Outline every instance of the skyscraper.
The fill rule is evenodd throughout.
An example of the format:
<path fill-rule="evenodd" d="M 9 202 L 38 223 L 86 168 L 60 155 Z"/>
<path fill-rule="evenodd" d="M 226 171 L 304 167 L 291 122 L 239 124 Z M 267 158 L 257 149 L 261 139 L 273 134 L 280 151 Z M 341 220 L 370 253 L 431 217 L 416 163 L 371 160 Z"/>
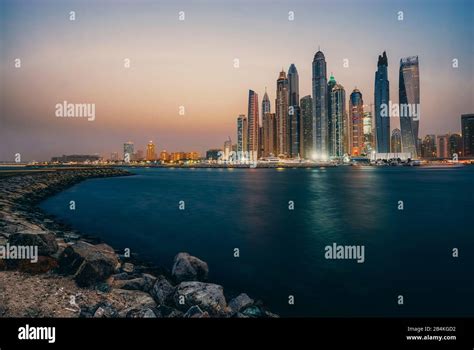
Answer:
<path fill-rule="evenodd" d="M 276 129 L 277 129 L 275 113 L 266 113 L 263 117 L 262 135 L 263 139 L 263 157 L 275 156 L 277 152 L 276 147 L 277 140 L 276 135 Z"/>
<path fill-rule="evenodd" d="M 393 130 L 391 136 L 391 145 L 390 152 L 386 152 L 389 153 L 401 153 L 402 150 L 401 145 L 401 133 L 400 129 L 397 128 Z"/>
<path fill-rule="evenodd" d="M 237 151 L 240 152 L 244 152 L 248 151 L 248 124 L 246 116 L 242 114 L 238 116 L 237 121 Z"/>
<path fill-rule="evenodd" d="M 311 159 L 314 152 L 313 137 L 313 116 L 312 109 L 313 105 L 311 96 L 307 95 L 300 100 L 301 114 L 301 130 L 300 134 L 301 148 L 301 156 L 307 159 Z"/>
<path fill-rule="evenodd" d="M 334 133 L 332 122 L 332 90 L 335 85 L 336 85 L 336 81 L 332 73 L 328 82 L 327 93 L 328 94 L 327 98 L 327 102 L 328 108 L 327 106 L 328 126 L 328 150 L 329 156 L 334 156 L 333 152 L 334 150 L 334 142 L 332 138 Z"/>
<path fill-rule="evenodd" d="M 452 133 L 449 137 L 448 150 L 449 154 L 448 155 L 449 157 L 453 158 L 456 153 L 458 157 L 462 156 L 462 138 L 460 134 L 456 133 Z"/>
<path fill-rule="evenodd" d="M 321 159 L 326 159 L 328 155 L 328 127 L 327 104 L 327 86 L 326 63 L 324 54 L 319 50 L 314 57 L 312 65 L 312 82 L 313 104 L 313 134 L 314 150 L 316 158 Z"/>
<path fill-rule="evenodd" d="M 443 135 L 437 135 L 436 140 L 437 157 L 440 158 L 452 158 L 449 154 L 449 136 L 450 135 L 447 134 Z M 403 145 L 403 141 L 402 139 L 402 143 Z"/>
<path fill-rule="evenodd" d="M 284 71 L 281 71 L 277 80 L 276 103 L 276 112 L 277 134 L 277 155 L 287 156 L 289 148 L 288 147 L 288 111 L 289 101 L 288 84 L 288 80 Z"/>
<path fill-rule="evenodd" d="M 462 140 L 463 138 L 463 156 L 470 157 L 474 156 L 474 114 L 465 114 L 461 116 Z"/>
<path fill-rule="evenodd" d="M 301 114 L 300 116 L 299 97 L 299 78 L 297 70 L 295 65 L 291 64 L 288 71 L 288 84 L 289 100 L 288 119 L 289 123 L 288 138 L 289 142 L 288 145 L 288 152 L 291 157 L 297 157 L 300 153 L 300 122 Z"/>
<path fill-rule="evenodd" d="M 349 149 L 350 155 L 355 156 L 360 156 L 363 152 L 364 141 L 363 124 L 363 115 L 364 115 L 362 94 L 356 87 L 350 95 L 349 106 Z"/>
<path fill-rule="evenodd" d="M 276 154 L 276 127 L 275 114 L 271 112 L 271 103 L 265 87 L 265 93 L 262 102 L 262 151 L 262 156 L 267 157 Z"/>
<path fill-rule="evenodd" d="M 400 123 L 402 139 L 402 150 L 406 153 L 410 153 L 415 160 L 418 156 L 417 151 L 419 120 L 420 89 L 419 82 L 419 65 L 417 56 L 402 58 L 400 61 L 399 84 Z"/>
<path fill-rule="evenodd" d="M 123 159 L 126 160 L 131 161 L 134 153 L 134 143 L 130 141 L 127 142 L 123 144 Z"/>
<path fill-rule="evenodd" d="M 331 89 L 330 99 L 332 103 L 330 110 L 331 110 L 331 117 L 330 115 L 331 123 L 331 134 L 329 137 L 330 141 L 329 146 L 329 152 L 332 157 L 337 157 L 339 158 L 343 156 L 346 150 L 345 144 L 346 134 L 346 128 L 345 95 L 345 91 L 343 86 L 339 84 L 335 84 Z"/>
<path fill-rule="evenodd" d="M 423 141 L 422 146 L 422 152 L 421 156 L 428 159 L 430 158 L 434 158 L 437 156 L 436 143 L 436 136 L 434 135 L 426 135 Z"/>
<path fill-rule="evenodd" d="M 375 135 L 376 141 L 376 151 L 379 153 L 390 153 L 390 120 L 389 116 L 382 116 L 382 106 L 384 105 L 388 106 L 390 97 L 389 92 L 388 67 L 388 61 L 385 50 L 383 54 L 378 56 L 377 70 L 375 74 L 375 87 L 374 91 L 375 111 L 375 121 L 376 131 Z"/>
<path fill-rule="evenodd" d="M 149 141 L 148 145 L 147 143 L 147 147 L 146 160 L 148 161 L 152 161 L 156 160 L 155 144 L 154 145 L 153 141 Z"/>
<path fill-rule="evenodd" d="M 259 115 L 258 96 L 253 90 L 249 90 L 248 107 L 248 150 L 250 154 L 251 159 L 254 159 L 259 156 L 259 142 L 258 138 L 259 134 Z"/>
<path fill-rule="evenodd" d="M 375 149 L 373 132 L 373 128 L 372 105 L 363 105 L 363 139 L 364 137 L 363 144 L 363 151 L 362 153 L 366 155 L 370 155 Z"/>

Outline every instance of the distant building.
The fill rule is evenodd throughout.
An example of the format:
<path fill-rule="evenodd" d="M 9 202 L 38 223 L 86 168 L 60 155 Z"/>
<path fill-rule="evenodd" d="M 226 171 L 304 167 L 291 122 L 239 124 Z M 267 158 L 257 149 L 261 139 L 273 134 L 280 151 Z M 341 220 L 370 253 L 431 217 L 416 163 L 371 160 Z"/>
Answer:
<path fill-rule="evenodd" d="M 137 161 L 143 161 L 145 157 L 144 156 L 144 151 L 141 149 L 140 149 L 135 153 L 134 160 Z"/>
<path fill-rule="evenodd" d="M 333 126 L 333 116 L 332 109 L 333 105 L 332 96 L 332 91 L 335 86 L 337 83 L 333 75 L 331 73 L 327 86 L 327 107 L 328 129 L 328 155 L 330 156 L 334 156 L 334 142 L 333 137 L 335 132 L 334 128 L 337 126 Z"/>
<path fill-rule="evenodd" d="M 302 150 L 301 154 L 302 158 L 311 159 L 314 152 L 313 137 L 313 114 L 312 110 L 313 104 L 311 95 L 308 95 L 300 99 L 301 117 L 301 136 L 302 134 L 301 141 L 302 139 L 301 146 Z"/>
<path fill-rule="evenodd" d="M 461 116 L 462 141 L 463 139 L 463 156 L 468 157 L 474 157 L 474 114 L 465 114 Z"/>
<path fill-rule="evenodd" d="M 258 153 L 259 147 L 259 142 L 258 138 L 259 134 L 259 113 L 258 94 L 253 91 L 254 90 L 249 90 L 248 105 L 248 151 Z"/>
<path fill-rule="evenodd" d="M 385 50 L 382 55 L 379 55 L 377 65 L 377 70 L 375 76 L 375 87 L 374 91 L 375 111 L 376 141 L 376 151 L 380 153 L 388 153 L 390 150 L 390 117 L 382 115 L 382 106 L 389 104 L 390 96 L 389 91 L 388 68 L 388 60 Z"/>
<path fill-rule="evenodd" d="M 291 64 L 288 71 L 288 88 L 289 98 L 288 121 L 288 127 L 289 125 L 288 134 L 288 152 L 290 157 L 296 157 L 300 155 L 300 140 L 301 118 L 299 102 L 299 76 L 295 65 Z"/>
<path fill-rule="evenodd" d="M 154 141 L 149 141 L 148 145 L 147 143 L 147 147 L 146 160 L 148 161 L 152 161 L 156 160 L 157 156 L 155 150 L 155 144 L 152 142 Z"/>
<path fill-rule="evenodd" d="M 329 156 L 328 147 L 328 136 L 327 85 L 326 60 L 324 54 L 319 49 L 315 55 L 312 64 L 312 84 L 313 106 L 313 137 L 315 158 L 324 160 Z"/>
<path fill-rule="evenodd" d="M 263 116 L 262 136 L 263 140 L 263 157 L 275 156 L 277 153 L 277 129 L 276 118 L 275 113 L 265 113 Z"/>
<path fill-rule="evenodd" d="M 436 139 L 437 157 L 440 158 L 452 158 L 449 154 L 449 136 L 450 135 L 447 134 L 443 135 L 438 135 Z"/>
<path fill-rule="evenodd" d="M 119 153 L 117 152 L 112 152 L 110 156 L 110 161 L 118 161 L 119 159 Z"/>
<path fill-rule="evenodd" d="M 459 133 L 454 133 L 449 136 L 448 147 L 449 153 L 449 157 L 453 158 L 455 153 L 458 157 L 462 156 L 462 149 L 463 151 L 462 142 L 462 137 Z"/>
<path fill-rule="evenodd" d="M 345 104 L 345 91 L 343 86 L 339 84 L 335 84 L 331 90 L 330 101 L 332 102 L 330 119 L 331 119 L 331 133 L 328 138 L 329 140 L 329 148 L 328 150 L 331 157 L 342 158 L 346 152 L 346 144 L 347 132 Z"/>
<path fill-rule="evenodd" d="M 243 116 L 242 114 L 238 116 L 237 121 L 237 151 L 240 152 L 244 152 L 248 151 L 248 121 L 244 114 Z"/>
<path fill-rule="evenodd" d="M 123 160 L 126 160 L 131 161 L 133 157 L 134 151 L 134 143 L 130 141 L 123 144 Z"/>
<path fill-rule="evenodd" d="M 289 154 L 289 147 L 288 132 L 289 128 L 288 121 L 288 108 L 289 104 L 288 81 L 285 71 L 281 71 L 277 80 L 276 103 L 276 113 L 277 135 L 277 152 L 276 156 L 280 155 L 284 156 Z"/>
<path fill-rule="evenodd" d="M 353 90 L 350 96 L 349 103 L 349 150 L 351 156 L 360 156 L 363 152 L 364 139 L 363 128 L 363 116 L 364 112 L 363 107 L 363 101 L 361 92 L 357 88 Z"/>
<path fill-rule="evenodd" d="M 101 160 L 101 157 L 98 155 L 63 155 L 59 157 L 53 157 L 51 158 L 51 162 L 68 163 L 89 163 L 96 162 Z"/>
<path fill-rule="evenodd" d="M 230 136 L 227 141 L 224 142 L 224 152 L 222 161 L 223 160 L 227 161 L 229 160 L 230 154 L 232 150 L 232 142 Z"/>
<path fill-rule="evenodd" d="M 391 145 L 390 150 L 391 148 L 391 153 L 400 153 L 402 152 L 401 139 L 401 133 L 400 129 L 397 128 L 393 130 L 391 136 Z"/>
<path fill-rule="evenodd" d="M 434 135 L 426 135 L 422 142 L 422 152 L 421 156 L 426 159 L 435 158 L 437 157 L 436 142 L 436 136 Z"/>
<path fill-rule="evenodd" d="M 400 60 L 399 83 L 399 94 L 400 116 L 400 123 L 402 138 L 402 148 L 403 152 L 407 152 L 413 154 L 414 158 L 417 159 L 417 148 L 419 124 L 419 116 L 414 116 L 414 110 L 407 107 L 411 106 L 417 109 L 418 113 L 420 112 L 419 106 L 420 102 L 419 64 L 417 55 L 412 57 L 403 58 Z M 410 113 L 403 113 L 402 110 L 403 110 Z"/>
<path fill-rule="evenodd" d="M 160 158 L 159 156 L 160 161 L 164 162 L 168 162 L 170 160 L 170 156 L 166 150 L 162 150 L 160 153 Z"/>
<path fill-rule="evenodd" d="M 220 152 L 222 152 L 222 150 L 220 149 L 211 149 L 206 151 L 206 159 L 208 160 L 217 161 L 219 157 Z"/>
<path fill-rule="evenodd" d="M 363 154 L 367 155 L 375 151 L 373 127 L 372 109 L 372 105 L 366 105 L 362 108 L 364 109 L 363 116 Z"/>
<path fill-rule="evenodd" d="M 198 152 L 194 151 L 190 152 L 187 152 L 185 156 L 185 159 L 189 160 L 196 161 L 200 159 L 200 156 Z"/>

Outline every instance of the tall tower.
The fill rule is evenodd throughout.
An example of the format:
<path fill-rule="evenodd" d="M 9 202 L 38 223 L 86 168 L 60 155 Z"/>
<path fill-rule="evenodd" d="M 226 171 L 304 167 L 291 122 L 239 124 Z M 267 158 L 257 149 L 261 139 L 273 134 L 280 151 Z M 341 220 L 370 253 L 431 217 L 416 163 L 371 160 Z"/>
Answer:
<path fill-rule="evenodd" d="M 345 91 L 343 86 L 339 84 L 335 84 L 331 90 L 331 97 L 330 99 L 332 103 L 331 108 L 331 133 L 330 138 L 331 142 L 329 151 L 332 157 L 342 158 L 346 151 L 345 143 L 346 145 L 347 131 L 345 105 Z"/>
<path fill-rule="evenodd" d="M 312 111 L 313 105 L 312 98 L 309 94 L 300 100 L 301 112 L 301 130 L 300 134 L 301 146 L 301 156 L 307 159 L 311 159 L 313 155 L 314 151 L 313 138 L 313 115 Z"/>
<path fill-rule="evenodd" d="M 262 154 L 265 158 L 271 155 L 275 155 L 276 131 L 275 114 L 271 112 L 271 103 L 265 87 L 265 93 L 262 102 Z"/>
<path fill-rule="evenodd" d="M 363 151 L 364 142 L 363 123 L 364 110 L 363 109 L 363 101 L 361 92 L 358 89 L 354 89 L 350 96 L 349 105 L 349 149 L 350 155 L 355 156 L 360 156 Z"/>
<path fill-rule="evenodd" d="M 154 141 L 149 141 L 149 143 L 147 145 L 146 160 L 148 161 L 152 161 L 156 160 L 157 156 L 156 155 L 155 148 L 155 144 L 152 142 Z"/>
<path fill-rule="evenodd" d="M 240 152 L 244 152 L 248 151 L 248 123 L 247 119 L 245 115 L 242 114 L 238 116 L 237 121 L 237 151 Z"/>
<path fill-rule="evenodd" d="M 419 77 L 419 65 L 417 56 L 413 56 L 400 59 L 399 86 L 400 124 L 402 140 L 402 150 L 406 153 L 411 153 L 412 158 L 418 158 L 417 149 L 418 140 L 420 92 Z"/>
<path fill-rule="evenodd" d="M 382 106 L 388 106 L 390 98 L 389 91 L 388 68 L 388 60 L 385 50 L 383 54 L 378 56 L 377 70 L 375 74 L 375 80 L 374 97 L 375 107 L 376 143 L 376 151 L 379 153 L 390 153 L 390 120 L 389 116 L 382 116 Z"/>
<path fill-rule="evenodd" d="M 288 84 L 289 98 L 288 121 L 289 128 L 288 133 L 288 152 L 291 157 L 297 157 L 300 153 L 300 127 L 301 119 L 299 103 L 299 78 L 297 70 L 295 65 L 291 64 L 288 71 Z"/>
<path fill-rule="evenodd" d="M 134 143 L 130 141 L 127 142 L 123 144 L 123 159 L 126 160 L 128 159 L 129 161 L 133 159 L 132 158 L 134 154 Z"/>
<path fill-rule="evenodd" d="M 335 156 L 333 152 L 334 152 L 334 142 L 333 137 L 335 133 L 333 129 L 333 128 L 337 126 L 333 126 L 332 109 L 332 103 L 333 105 L 332 96 L 332 90 L 337 83 L 333 75 L 331 75 L 329 81 L 328 80 L 327 95 L 327 102 L 328 108 L 327 106 L 328 126 L 328 152 L 329 156 Z"/>
<path fill-rule="evenodd" d="M 258 138 L 259 134 L 259 115 L 258 100 L 258 96 L 253 90 L 249 90 L 248 109 L 248 150 L 251 157 L 259 157 L 259 142 Z"/>
<path fill-rule="evenodd" d="M 288 132 L 289 128 L 288 124 L 288 111 L 289 101 L 288 84 L 288 80 L 286 76 L 286 73 L 282 70 L 279 75 L 279 77 L 277 80 L 276 103 L 276 112 L 277 134 L 277 155 L 288 156 Z"/>
<path fill-rule="evenodd" d="M 313 139 L 316 158 L 323 160 L 328 157 L 328 127 L 327 104 L 327 88 L 326 63 L 324 54 L 319 50 L 314 57 L 312 65 L 312 81 L 313 103 Z"/>

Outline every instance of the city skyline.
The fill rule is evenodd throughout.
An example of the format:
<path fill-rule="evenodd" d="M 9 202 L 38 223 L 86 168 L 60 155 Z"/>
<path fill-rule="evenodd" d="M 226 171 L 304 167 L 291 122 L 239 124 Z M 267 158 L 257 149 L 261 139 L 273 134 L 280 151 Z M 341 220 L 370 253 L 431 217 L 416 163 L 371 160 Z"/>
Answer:
<path fill-rule="evenodd" d="M 474 108 L 472 93 L 473 70 L 471 33 L 462 28 L 463 22 L 469 22 L 472 4 L 466 1 L 451 3 L 435 2 L 428 10 L 424 2 L 413 4 L 401 2 L 398 7 L 366 1 L 355 5 L 346 1 L 320 5 L 305 1 L 287 2 L 268 7 L 268 11 L 257 11 L 266 5 L 257 3 L 255 13 L 245 6 L 246 2 L 235 5 L 240 16 L 232 17 L 232 12 L 217 3 L 199 8 L 195 5 L 182 3 L 187 16 L 183 24 L 178 19 L 179 6 L 167 2 L 152 5 L 148 3 L 120 4 L 109 11 L 108 4 L 100 2 L 89 7 L 83 2 L 73 2 L 78 17 L 74 24 L 68 20 L 70 6 L 50 1 L 43 6 L 28 4 L 39 11 L 28 18 L 25 4 L 5 1 L 0 16 L 6 28 L 1 38 L 3 46 L 1 57 L 2 88 L 1 135 L 4 146 L 0 152 L 0 160 L 13 160 L 14 153 L 21 153 L 24 160 L 46 160 L 59 154 L 90 153 L 107 154 L 121 150 L 121 145 L 128 140 L 141 144 L 153 139 L 159 149 L 177 149 L 195 150 L 203 154 L 208 149 L 221 146 L 227 136 L 235 137 L 235 117 L 246 112 L 249 88 L 262 96 L 266 85 L 270 102 L 276 100 L 274 82 L 281 67 L 286 71 L 292 63 L 297 67 L 299 78 L 299 97 L 312 95 L 311 61 L 319 46 L 324 53 L 327 65 L 327 76 L 332 75 L 345 89 L 347 96 L 357 87 L 367 103 L 373 102 L 375 72 L 377 67 L 377 57 L 385 50 L 389 58 L 388 79 L 391 83 L 390 100 L 398 102 L 398 60 L 416 54 L 420 60 L 420 96 L 423 106 L 419 135 L 461 132 L 459 115 L 471 113 Z M 54 118 L 54 105 L 66 100 L 75 103 L 96 103 L 97 116 L 94 121 Z M 330 32 L 328 24 L 338 19 L 337 12 L 343 7 L 356 16 L 365 16 L 374 21 L 361 21 L 353 28 L 345 26 Z M 118 29 L 116 20 L 123 26 L 123 14 L 127 9 L 143 22 L 126 20 L 126 32 L 120 41 L 110 33 Z M 246 41 L 249 31 L 245 27 L 258 28 L 254 38 L 260 45 Z M 366 38 L 362 51 L 356 42 L 346 41 L 353 36 Z M 190 34 L 197 25 L 201 40 L 193 44 Z M 174 34 L 172 39 L 155 34 L 166 27 Z M 277 35 L 281 50 L 274 50 L 275 42 L 262 40 Z M 437 37 L 436 45 L 422 40 L 428 34 Z M 22 58 L 22 68 L 14 68 L 15 58 Z M 383 23 L 383 36 L 372 30 Z M 404 21 L 398 21 L 397 12 L 404 10 Z M 125 58 L 130 58 L 130 69 L 123 68 Z M 287 13 L 294 10 L 295 20 L 290 22 Z M 34 52 L 27 48 L 32 39 L 35 44 Z M 155 37 L 153 46 L 147 44 L 150 37 Z M 391 130 L 400 126 L 391 120 Z M 458 59 L 458 68 L 453 67 L 453 59 Z M 223 30 L 215 34 L 215 25 Z M 181 105 L 185 111 L 184 115 L 179 115 Z M 43 26 L 45 18 L 49 18 L 47 27 Z M 210 16 L 215 20 L 206 25 Z M 343 67 L 346 58 L 349 67 Z M 424 26 L 417 25 L 423 19 Z M 85 32 L 90 40 L 84 40 Z M 99 17 L 107 23 L 101 24 Z"/>

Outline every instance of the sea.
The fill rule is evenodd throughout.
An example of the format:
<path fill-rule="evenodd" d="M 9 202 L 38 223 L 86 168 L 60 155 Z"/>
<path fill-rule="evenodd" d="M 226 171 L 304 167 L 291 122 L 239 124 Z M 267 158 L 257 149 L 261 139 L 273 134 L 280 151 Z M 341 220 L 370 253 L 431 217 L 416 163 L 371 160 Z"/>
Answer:
<path fill-rule="evenodd" d="M 82 232 L 99 238 L 117 249 L 129 249 L 151 263 L 171 269 L 174 256 L 179 252 L 187 252 L 207 262 L 209 266 L 209 281 L 222 285 L 228 298 L 242 292 L 263 303 L 271 311 L 286 317 L 460 317 L 474 315 L 474 165 L 457 168 L 390 167 L 343 167 L 307 169 L 240 169 L 126 168 L 136 176 L 89 179 L 45 200 L 40 206 L 45 211 Z M 364 260 L 349 256 L 328 256 L 329 247 L 363 248 Z M 75 210 L 70 210 L 70 201 L 75 201 Z"/>

